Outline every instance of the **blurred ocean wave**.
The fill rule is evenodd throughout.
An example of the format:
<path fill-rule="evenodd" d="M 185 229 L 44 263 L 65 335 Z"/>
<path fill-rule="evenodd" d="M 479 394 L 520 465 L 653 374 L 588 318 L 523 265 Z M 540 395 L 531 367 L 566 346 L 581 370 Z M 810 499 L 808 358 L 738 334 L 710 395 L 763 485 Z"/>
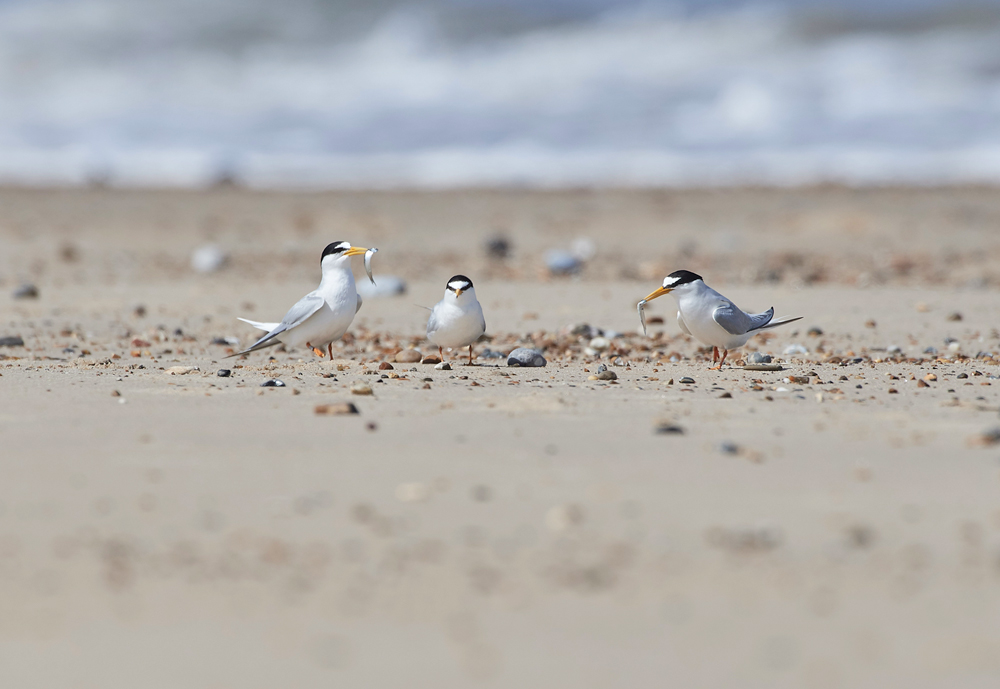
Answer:
<path fill-rule="evenodd" d="M 247 0 L 0 0 L 0 181 L 9 183 L 204 186 L 227 180 L 259 187 L 384 187 L 793 184 L 836 182 L 855 184 L 1000 182 L 1000 3 L 887 2 L 875 9 L 855 0 L 774 5 L 719 2 L 664 5 L 588 0 L 441 0 L 419 3 L 397 1 Z"/>

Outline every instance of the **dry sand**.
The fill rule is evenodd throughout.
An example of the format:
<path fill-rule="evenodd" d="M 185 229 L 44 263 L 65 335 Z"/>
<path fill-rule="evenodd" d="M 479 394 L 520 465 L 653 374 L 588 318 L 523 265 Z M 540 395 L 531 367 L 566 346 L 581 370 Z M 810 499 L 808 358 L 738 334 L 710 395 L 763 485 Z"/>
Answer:
<path fill-rule="evenodd" d="M 0 685 L 12 687 L 649 687 L 996 687 L 1000 677 L 1000 447 L 981 438 L 1000 423 L 1000 196 L 988 189 L 849 191 L 849 189 L 664 192 L 267 194 L 227 190 L 198 193 L 90 190 L 0 192 L 0 336 L 22 336 L 24 347 L 0 347 Z M 333 363 L 299 350 L 228 359 L 212 338 L 253 336 L 235 315 L 275 320 L 318 279 L 318 251 L 335 238 L 380 247 L 374 274 L 400 274 L 411 288 L 402 298 L 368 299 Z M 697 271 L 743 307 L 807 317 L 749 345 L 785 361 L 781 372 L 709 371 L 704 351 L 677 331 L 670 297 L 651 303 L 654 341 L 638 336 L 634 303 L 680 266 Z M 419 364 L 376 370 L 397 348 L 420 342 L 426 311 L 455 271 L 474 277 L 494 341 L 477 349 L 547 344 L 545 369 L 509 369 L 490 359 L 446 372 Z M 599 253 L 578 278 L 547 279 L 539 251 L 593 237 Z M 187 268 L 192 249 L 211 240 L 232 252 L 232 264 L 211 276 Z M 581 323 L 621 333 L 600 362 L 568 328 Z M 512 238 L 516 253 L 507 263 L 489 262 L 481 245 L 497 232 Z M 317 416 L 316 405 L 355 402 L 358 416 Z M 613 384 L 588 379 L 602 360 L 619 376 Z M 24 280 L 38 285 L 37 299 L 10 298 Z M 791 343 L 809 349 L 802 357 L 781 355 Z M 200 368 L 185 376 L 164 372 L 175 365 Z M 369 384 L 375 395 L 351 395 L 357 382 Z M 267 378 L 281 378 L 285 388 L 260 388 Z"/>

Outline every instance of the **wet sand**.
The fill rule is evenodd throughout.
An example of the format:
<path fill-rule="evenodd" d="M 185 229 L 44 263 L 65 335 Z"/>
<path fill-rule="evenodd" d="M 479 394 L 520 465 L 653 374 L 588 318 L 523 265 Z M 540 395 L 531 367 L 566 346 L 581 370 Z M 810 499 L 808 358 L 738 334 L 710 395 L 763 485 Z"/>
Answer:
<path fill-rule="evenodd" d="M 668 192 L 266 194 L 227 190 L 198 193 L 94 190 L 0 192 L 0 337 L 21 336 L 25 346 L 0 347 L 0 601 L 0 680 L 17 687 L 523 686 L 649 686 L 756 687 L 993 687 L 1000 672 L 1000 446 L 982 435 L 1000 426 L 1000 200 L 992 189 L 854 191 L 814 189 Z M 234 316 L 278 320 L 290 303 L 315 286 L 321 247 L 337 238 L 379 247 L 374 275 L 400 275 L 410 286 L 405 296 L 368 299 L 332 363 L 302 351 L 270 351 L 225 361 L 227 336 L 246 344 L 255 332 Z M 669 296 L 650 305 L 652 339 L 639 336 L 634 303 L 680 266 L 690 268 L 746 308 L 806 317 L 748 346 L 781 360 L 782 371 L 708 370 L 710 353 L 678 332 Z M 476 350 L 539 345 L 550 362 L 544 369 L 508 368 L 492 358 L 444 372 L 423 364 L 378 365 L 421 339 L 426 311 L 455 271 L 474 278 L 492 336 Z M 593 238 L 598 254 L 576 278 L 548 277 L 541 254 L 581 236 Z M 189 270 L 190 252 L 208 241 L 231 252 L 230 265 L 208 276 Z M 614 332 L 609 351 L 590 356 L 579 323 Z M 487 259 L 482 243 L 500 232 L 515 248 L 506 262 Z M 355 403 L 357 415 L 318 415 L 317 405 Z M 23 281 L 38 286 L 35 300 L 10 297 Z M 602 362 L 618 376 L 613 382 L 590 380 Z M 360 382 L 375 394 L 351 394 Z M 808 353 L 783 355 L 795 343 Z"/>

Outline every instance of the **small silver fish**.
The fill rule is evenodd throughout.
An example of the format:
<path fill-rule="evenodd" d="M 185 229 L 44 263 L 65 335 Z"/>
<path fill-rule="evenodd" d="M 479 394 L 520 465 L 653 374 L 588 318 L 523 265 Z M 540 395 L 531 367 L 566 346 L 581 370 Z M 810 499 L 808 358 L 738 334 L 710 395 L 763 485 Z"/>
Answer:
<path fill-rule="evenodd" d="M 646 318 L 645 320 L 644 308 L 647 303 L 645 299 L 638 302 L 637 308 L 639 316 L 643 331 L 644 336 L 647 335 Z"/>
<path fill-rule="evenodd" d="M 372 285 L 376 285 L 372 275 L 371 264 L 371 260 L 373 255 L 378 252 L 378 249 L 373 247 L 369 249 L 365 252 L 364 259 L 364 266 L 367 274 Z"/>

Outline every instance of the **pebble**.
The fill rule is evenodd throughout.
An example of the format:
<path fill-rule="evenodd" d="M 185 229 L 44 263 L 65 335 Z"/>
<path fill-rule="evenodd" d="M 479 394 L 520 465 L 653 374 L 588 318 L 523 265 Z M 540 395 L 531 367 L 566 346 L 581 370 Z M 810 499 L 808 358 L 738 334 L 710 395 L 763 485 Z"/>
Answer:
<path fill-rule="evenodd" d="M 679 383 L 682 384 L 695 384 L 696 380 L 690 377 L 683 377 L 679 379 Z"/>
<path fill-rule="evenodd" d="M 608 370 L 606 365 L 605 364 L 601 364 L 596 368 L 596 373 L 600 373 Z"/>
<path fill-rule="evenodd" d="M 223 377 L 223 378 L 232 376 L 231 375 L 231 370 L 227 369 L 222 369 L 218 370 L 216 375 L 219 377 Z"/>
<path fill-rule="evenodd" d="M 502 236 L 496 236 L 489 239 L 486 244 L 486 252 L 489 257 L 495 259 L 503 260 L 509 257 L 512 248 L 510 240 Z"/>
<path fill-rule="evenodd" d="M 954 352 L 958 352 L 960 349 L 960 343 L 954 341 L 950 343 L 949 342 L 948 347 L 949 351 Z"/>
<path fill-rule="evenodd" d="M 536 350 L 528 348 L 517 348 L 510 352 L 507 359 L 507 366 L 536 367 L 542 367 L 546 366 L 546 360 L 540 352 Z"/>
<path fill-rule="evenodd" d="M 278 379 L 269 379 L 261 383 L 260 387 L 286 387 L 286 384 L 282 381 Z"/>
<path fill-rule="evenodd" d="M 420 351 L 412 348 L 402 350 L 395 354 L 394 361 L 398 363 L 414 363 L 418 362 L 422 359 L 422 355 Z"/>
<path fill-rule="evenodd" d="M 809 376 L 790 376 L 787 380 L 788 382 L 796 384 L 809 384 L 810 380 Z"/>
<path fill-rule="evenodd" d="M 947 318 L 948 321 L 962 321 L 964 316 L 959 312 L 954 312 L 949 314 Z"/>
<path fill-rule="evenodd" d="M 350 390 L 352 394 L 357 395 L 373 395 L 373 391 L 371 387 L 367 384 L 359 381 L 352 384 Z"/>
<path fill-rule="evenodd" d="M 684 429 L 680 426 L 670 422 L 661 422 L 656 426 L 655 431 L 657 434 L 674 435 L 681 435 L 685 433 Z"/>
<path fill-rule="evenodd" d="M 800 355 L 804 355 L 808 353 L 808 349 L 800 344 L 789 344 L 783 351 L 783 355 L 789 356 Z"/>
<path fill-rule="evenodd" d="M 342 415 L 359 414 L 358 408 L 352 403 L 348 403 L 325 404 L 317 405 L 314 409 L 315 415 Z"/>
<path fill-rule="evenodd" d="M 453 369 L 448 362 L 441 362 L 435 365 L 435 370 L 441 370 L 448 371 Z"/>
<path fill-rule="evenodd" d="M 591 339 L 589 343 L 589 347 L 597 352 L 601 352 L 607 350 L 611 346 L 611 342 L 607 338 L 603 337 L 596 337 Z"/>
<path fill-rule="evenodd" d="M 991 446 L 1000 443 L 1000 427 L 997 427 L 985 432 L 973 439 L 973 444 L 985 446 Z"/>
<path fill-rule="evenodd" d="M 481 352 L 477 358 L 488 359 L 503 359 L 506 355 L 502 352 L 492 350 L 488 348 Z"/>
<path fill-rule="evenodd" d="M 756 371 L 780 371 L 784 368 L 779 364 L 748 364 L 743 366 L 743 370 Z"/>
<path fill-rule="evenodd" d="M 818 337 L 824 335 L 823 330 L 818 327 L 813 326 L 807 331 L 807 335 L 814 337 Z"/>
<path fill-rule="evenodd" d="M 759 352 L 751 352 L 746 358 L 746 363 L 751 364 L 762 364 L 771 363 L 772 359 L 770 355 L 763 354 Z"/>
<path fill-rule="evenodd" d="M 735 443 L 728 441 L 723 441 L 718 447 L 719 451 L 725 454 L 738 454 L 740 451 L 740 447 Z"/>
<path fill-rule="evenodd" d="M 570 275 L 579 271 L 583 265 L 583 261 L 574 256 L 570 253 L 562 250 L 551 250 L 545 253 L 545 261 L 548 271 L 553 275 Z"/>
<path fill-rule="evenodd" d="M 21 336 L 6 336 L 4 337 L 0 337 L 0 346 L 17 347 L 24 346 L 24 342 Z"/>
<path fill-rule="evenodd" d="M 421 361 L 422 364 L 441 364 L 441 359 L 436 355 L 426 355 Z"/>
<path fill-rule="evenodd" d="M 15 299 L 33 299 L 39 297 L 39 290 L 34 284 L 23 284 L 16 289 L 11 296 Z"/>
<path fill-rule="evenodd" d="M 608 370 L 604 370 L 596 375 L 589 376 L 588 379 L 595 380 L 617 380 L 617 374 L 613 371 Z"/>
<path fill-rule="evenodd" d="M 199 273 L 206 274 L 216 272 L 225 266 L 229 260 L 229 254 L 215 244 L 208 244 L 197 248 L 192 254 L 190 261 L 190 265 L 193 270 Z"/>
<path fill-rule="evenodd" d="M 955 377 L 958 379 L 966 379 L 968 378 L 968 374 L 964 373 L 960 373 Z"/>
<path fill-rule="evenodd" d="M 164 370 L 164 374 L 175 375 L 186 375 L 201 370 L 197 367 L 193 366 L 173 366 Z"/>
<path fill-rule="evenodd" d="M 896 345 L 891 345 L 887 348 L 887 352 L 891 354 L 897 354 L 902 352 L 902 348 L 900 346 Z"/>
<path fill-rule="evenodd" d="M 373 285 L 368 282 L 358 282 L 356 289 L 363 299 L 389 297 L 402 295 L 407 292 L 407 284 L 403 279 L 396 276 L 388 275 L 380 275 L 376 285 Z"/>
<path fill-rule="evenodd" d="M 723 392 L 720 396 L 719 394 L 719 399 L 732 399 L 732 394 L 729 392 Z"/>

